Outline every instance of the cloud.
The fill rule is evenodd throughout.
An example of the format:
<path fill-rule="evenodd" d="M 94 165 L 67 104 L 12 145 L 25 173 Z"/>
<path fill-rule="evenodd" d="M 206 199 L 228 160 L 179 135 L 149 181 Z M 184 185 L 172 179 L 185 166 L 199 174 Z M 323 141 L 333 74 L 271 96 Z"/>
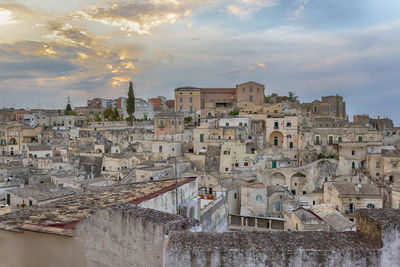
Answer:
<path fill-rule="evenodd" d="M 294 8 L 292 16 L 295 18 L 297 18 L 301 16 L 302 15 L 309 0 L 296 0 L 294 4 Z"/>
<path fill-rule="evenodd" d="M 152 29 L 163 24 L 172 24 L 181 19 L 183 19 L 192 15 L 191 5 L 201 1 L 189 1 L 183 4 L 178 1 L 138 1 L 133 3 L 119 1 L 121 2 L 114 3 L 109 7 L 103 7 L 93 6 L 89 8 L 74 11 L 70 16 L 76 20 L 81 20 L 98 23 L 114 28 L 131 36 L 131 34 L 137 34 L 142 35 L 147 34 L 151 34 Z"/>
<path fill-rule="evenodd" d="M 11 24 L 15 24 L 20 22 L 16 20 L 14 15 L 12 11 L 6 9 L 0 8 L 0 27 Z"/>
<path fill-rule="evenodd" d="M 227 5 L 227 10 L 232 14 L 237 16 L 242 20 L 246 19 L 251 15 L 256 12 L 264 8 L 269 8 L 274 6 L 278 4 L 278 0 L 239 0 L 241 1 L 237 1 L 232 4 Z"/>
<path fill-rule="evenodd" d="M 96 37 L 93 35 L 88 33 L 80 28 L 72 26 L 71 24 L 67 23 L 56 22 L 52 22 L 48 24 L 48 28 L 51 32 L 42 37 L 50 41 L 63 44 L 75 46 L 82 46 L 88 48 L 96 44 Z"/>

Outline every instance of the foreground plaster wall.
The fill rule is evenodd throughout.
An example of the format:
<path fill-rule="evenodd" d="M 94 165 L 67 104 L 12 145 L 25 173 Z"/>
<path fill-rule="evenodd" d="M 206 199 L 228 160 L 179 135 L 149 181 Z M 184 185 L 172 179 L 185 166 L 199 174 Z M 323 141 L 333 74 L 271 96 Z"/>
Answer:
<path fill-rule="evenodd" d="M 84 249 L 88 267 L 95 266 L 148 266 L 155 267 L 163 265 L 163 252 L 164 238 L 171 230 L 178 231 L 190 229 L 197 226 L 197 221 L 179 216 L 161 212 L 149 209 L 145 209 L 128 204 L 123 204 L 99 210 L 77 225 L 76 234 L 76 239 L 84 244 Z"/>
<path fill-rule="evenodd" d="M 87 267 L 84 253 L 83 244 L 72 237 L 59 235 L 25 231 L 17 232 L 2 230 L 0 230 L 0 267 L 23 267 L 27 266 L 32 267 L 41 267 L 52 266 L 63 267 L 78 266 Z"/>

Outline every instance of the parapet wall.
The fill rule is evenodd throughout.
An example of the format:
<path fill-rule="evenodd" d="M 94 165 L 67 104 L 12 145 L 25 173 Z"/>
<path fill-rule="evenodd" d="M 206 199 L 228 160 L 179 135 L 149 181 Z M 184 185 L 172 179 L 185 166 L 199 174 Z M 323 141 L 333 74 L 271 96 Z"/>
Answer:
<path fill-rule="evenodd" d="M 357 215 L 357 232 L 238 232 L 216 233 L 194 232 L 183 231 L 170 233 L 167 241 L 164 259 L 164 266 L 333 266 L 397 266 L 400 261 L 400 238 L 399 234 L 400 220 L 400 210 L 358 210 Z"/>

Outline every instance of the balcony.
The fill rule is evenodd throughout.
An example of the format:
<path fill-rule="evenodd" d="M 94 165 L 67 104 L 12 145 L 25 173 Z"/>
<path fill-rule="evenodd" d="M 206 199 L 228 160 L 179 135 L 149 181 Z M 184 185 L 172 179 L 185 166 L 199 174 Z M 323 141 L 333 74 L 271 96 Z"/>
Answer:
<path fill-rule="evenodd" d="M 261 217 L 247 216 L 240 215 L 234 214 L 229 214 L 228 216 L 229 230 L 245 230 L 268 231 L 280 231 L 284 229 L 284 219 L 280 218 Z"/>

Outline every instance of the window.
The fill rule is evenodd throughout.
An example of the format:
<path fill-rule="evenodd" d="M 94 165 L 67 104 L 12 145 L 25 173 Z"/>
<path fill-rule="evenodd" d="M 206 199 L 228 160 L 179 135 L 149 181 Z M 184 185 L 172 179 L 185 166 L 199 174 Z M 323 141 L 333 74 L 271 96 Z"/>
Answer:
<path fill-rule="evenodd" d="M 370 203 L 370 204 L 367 205 L 367 208 L 372 209 L 376 208 L 375 207 L 375 205 Z"/>
<path fill-rule="evenodd" d="M 159 121 L 159 127 L 163 128 L 164 126 L 164 121 L 165 120 L 161 119 Z"/>
<path fill-rule="evenodd" d="M 333 136 L 329 136 L 328 139 L 329 144 L 333 144 Z"/>
<path fill-rule="evenodd" d="M 259 88 L 257 88 L 257 93 L 259 93 Z"/>
<path fill-rule="evenodd" d="M 278 202 L 275 202 L 275 212 L 281 212 L 282 207 L 282 203 L 280 201 L 276 201 Z"/>
<path fill-rule="evenodd" d="M 279 127 L 279 123 L 278 122 L 274 122 L 274 129 L 278 129 Z"/>
<path fill-rule="evenodd" d="M 320 136 L 315 136 L 315 144 L 320 144 Z"/>
<path fill-rule="evenodd" d="M 190 103 L 194 102 L 193 101 L 193 98 L 191 96 L 190 98 Z"/>
<path fill-rule="evenodd" d="M 291 122 L 287 122 L 287 125 L 285 126 L 290 127 L 292 126 Z"/>
<path fill-rule="evenodd" d="M 249 101 L 252 102 L 253 102 L 253 96 L 249 96 Z"/>
<path fill-rule="evenodd" d="M 237 193 L 234 193 L 234 199 L 237 199 Z"/>
<path fill-rule="evenodd" d="M 358 142 L 363 142 L 363 137 L 362 136 L 358 136 Z"/>
<path fill-rule="evenodd" d="M 276 135 L 274 138 L 274 146 L 278 146 L 278 138 Z"/>
<path fill-rule="evenodd" d="M 290 139 L 293 137 L 291 135 L 287 135 L 287 138 Z"/>
<path fill-rule="evenodd" d="M 338 138 L 338 142 L 341 143 L 342 141 L 342 137 L 340 135 Z"/>
<path fill-rule="evenodd" d="M 173 120 L 171 120 L 171 124 L 174 125 L 175 125 L 175 121 Z"/>
<path fill-rule="evenodd" d="M 249 87 L 249 91 L 250 93 L 253 92 L 253 88 L 251 84 Z"/>
<path fill-rule="evenodd" d="M 204 142 L 204 134 L 200 134 L 200 142 Z"/>
<path fill-rule="evenodd" d="M 162 146 L 159 146 L 159 152 L 161 153 L 163 151 Z"/>
<path fill-rule="evenodd" d="M 290 148 L 293 148 L 293 142 L 290 142 L 289 145 Z"/>
<path fill-rule="evenodd" d="M 32 206 L 32 200 L 29 200 L 29 206 Z"/>
<path fill-rule="evenodd" d="M 229 122 L 227 122 L 226 121 L 225 126 L 229 126 Z"/>
<path fill-rule="evenodd" d="M 396 169 L 398 165 L 397 162 L 393 162 L 392 164 L 392 168 L 395 169 Z"/>
<path fill-rule="evenodd" d="M 181 96 L 179 99 L 180 104 L 181 103 L 183 102 L 183 98 Z"/>
<path fill-rule="evenodd" d="M 262 200 L 262 196 L 261 195 L 257 195 L 256 197 L 256 201 L 261 201 Z"/>
<path fill-rule="evenodd" d="M 355 156 L 355 151 L 354 150 L 351 152 L 353 156 L 354 154 Z"/>
<path fill-rule="evenodd" d="M 352 169 L 355 169 L 355 162 L 352 162 Z"/>
<path fill-rule="evenodd" d="M 243 88 L 243 92 L 245 92 L 245 88 Z"/>
<path fill-rule="evenodd" d="M 227 168 L 225 168 L 225 170 L 227 173 L 229 169 Z"/>
<path fill-rule="evenodd" d="M 380 168 L 380 162 L 376 162 L 376 168 Z"/>
<path fill-rule="evenodd" d="M 180 120 L 178 120 L 178 124 L 181 125 L 182 123 L 182 121 Z"/>

